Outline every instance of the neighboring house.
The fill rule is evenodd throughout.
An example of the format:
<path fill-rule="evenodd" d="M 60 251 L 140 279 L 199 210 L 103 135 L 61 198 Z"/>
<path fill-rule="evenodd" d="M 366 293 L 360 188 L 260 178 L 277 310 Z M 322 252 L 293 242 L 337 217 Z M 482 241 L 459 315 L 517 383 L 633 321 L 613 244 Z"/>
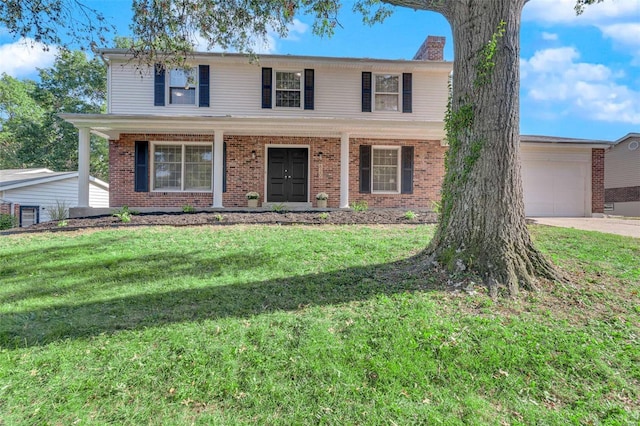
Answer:
<path fill-rule="evenodd" d="M 32 169 L 0 170 L 0 212 L 17 216 L 20 227 L 25 227 L 50 220 L 51 212 L 59 206 L 74 207 L 78 205 L 78 172 L 54 172 L 45 168 Z M 109 185 L 98 179 L 90 178 L 89 191 L 90 207 L 108 207 Z"/>
<path fill-rule="evenodd" d="M 615 146 L 606 152 L 605 159 L 605 176 L 604 180 L 605 192 L 605 211 L 610 214 L 634 217 L 640 217 L 640 133 L 630 133 L 615 142 Z"/>
<path fill-rule="evenodd" d="M 439 199 L 444 172 L 445 139 L 444 122 L 452 63 L 443 61 L 444 38 L 429 36 L 412 60 L 263 55 L 253 65 L 244 54 L 194 53 L 190 72 L 139 67 L 125 50 L 110 49 L 99 52 L 108 64 L 108 114 L 64 114 L 60 115 L 79 128 L 79 173 L 88 175 L 89 132 L 109 138 L 110 166 L 110 207 L 126 205 L 140 209 L 180 208 L 185 205 L 219 208 L 247 207 L 246 192 L 259 192 L 261 206 L 284 202 L 293 207 L 316 207 L 316 193 L 325 192 L 329 195 L 328 208 L 345 208 L 356 201 L 366 201 L 370 207 L 432 208 Z M 527 197 L 536 206 L 527 210 L 539 215 L 567 214 L 585 216 L 602 212 L 602 190 L 591 190 L 591 180 L 602 179 L 588 167 L 599 167 L 603 144 L 568 143 L 564 149 L 546 141 L 531 142 L 532 167 L 540 165 L 536 158 L 565 159 L 569 164 L 578 158 L 588 170 L 579 169 L 584 185 L 579 200 L 566 209 L 550 191 L 551 205 L 537 202 L 536 195 Z M 86 187 L 79 197 L 86 200 Z M 598 153 L 592 162 L 592 147 Z"/>

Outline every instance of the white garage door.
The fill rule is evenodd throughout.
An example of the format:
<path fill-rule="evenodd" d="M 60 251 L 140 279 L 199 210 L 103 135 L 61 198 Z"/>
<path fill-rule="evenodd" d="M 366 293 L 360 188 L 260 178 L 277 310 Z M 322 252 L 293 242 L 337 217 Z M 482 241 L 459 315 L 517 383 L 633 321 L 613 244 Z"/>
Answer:
<path fill-rule="evenodd" d="M 578 161 L 544 161 L 529 159 L 523 156 L 522 164 L 525 210 L 526 216 L 589 216 L 590 208 L 588 201 L 589 167 L 588 162 Z"/>

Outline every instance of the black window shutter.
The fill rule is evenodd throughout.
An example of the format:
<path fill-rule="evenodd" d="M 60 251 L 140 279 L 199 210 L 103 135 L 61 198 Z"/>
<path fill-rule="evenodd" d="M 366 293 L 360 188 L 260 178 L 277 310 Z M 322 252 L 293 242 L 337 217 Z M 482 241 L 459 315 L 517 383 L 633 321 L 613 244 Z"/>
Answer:
<path fill-rule="evenodd" d="M 414 146 L 403 146 L 401 149 L 401 194 L 413 194 L 413 182 L 414 160 Z"/>
<path fill-rule="evenodd" d="M 149 192 L 149 141 L 136 141 L 134 148 L 134 188 L 135 192 Z"/>
<path fill-rule="evenodd" d="M 372 112 L 372 72 L 362 72 L 362 112 Z"/>
<path fill-rule="evenodd" d="M 372 147 L 369 145 L 360 145 L 360 166 L 359 164 L 360 174 L 359 178 L 360 180 L 360 193 L 371 193 L 371 159 Z"/>
<path fill-rule="evenodd" d="M 268 109 L 272 108 L 272 68 L 262 67 L 262 108 L 268 108 Z"/>
<path fill-rule="evenodd" d="M 199 65 L 199 107 L 210 107 L 210 65 Z"/>
<path fill-rule="evenodd" d="M 223 141 L 223 177 L 222 179 L 223 193 L 227 192 L 227 143 Z"/>
<path fill-rule="evenodd" d="M 154 68 L 155 68 L 154 79 L 154 106 L 165 106 L 165 70 L 160 64 L 156 64 Z"/>
<path fill-rule="evenodd" d="M 304 110 L 314 110 L 314 69 L 304 69 L 304 76 L 305 77 L 304 84 Z"/>
<path fill-rule="evenodd" d="M 402 113 L 412 113 L 412 73 L 403 73 L 403 92 Z"/>

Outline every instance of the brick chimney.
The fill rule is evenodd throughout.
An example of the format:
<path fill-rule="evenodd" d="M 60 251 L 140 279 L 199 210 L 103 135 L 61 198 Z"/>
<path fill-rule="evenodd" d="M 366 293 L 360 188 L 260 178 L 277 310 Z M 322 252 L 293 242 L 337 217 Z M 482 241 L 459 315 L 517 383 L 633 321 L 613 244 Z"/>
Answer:
<path fill-rule="evenodd" d="M 446 37 L 437 36 L 433 36 L 429 35 L 420 47 L 413 58 L 413 60 L 434 61 L 443 61 L 443 52 L 446 40 Z"/>

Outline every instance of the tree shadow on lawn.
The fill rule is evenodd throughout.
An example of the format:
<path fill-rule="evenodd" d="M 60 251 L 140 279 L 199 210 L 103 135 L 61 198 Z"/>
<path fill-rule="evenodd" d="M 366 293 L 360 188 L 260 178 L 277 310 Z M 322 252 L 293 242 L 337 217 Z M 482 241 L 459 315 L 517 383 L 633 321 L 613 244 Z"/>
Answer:
<path fill-rule="evenodd" d="M 119 297 L 106 300 L 55 305 L 14 313 L 0 313 L 0 348 L 40 346 L 60 340 L 84 338 L 124 330 L 135 330 L 175 323 L 210 320 L 228 317 L 246 318 L 254 315 L 279 311 L 294 311 L 310 305 L 329 305 L 365 300 L 377 294 L 390 295 L 409 291 L 441 289 L 438 277 L 429 275 L 417 277 L 404 272 L 418 257 L 390 263 L 344 269 L 333 272 L 293 276 L 270 280 L 217 285 L 212 281 L 211 285 Z M 191 265 L 198 260 L 199 251 L 166 257 L 158 255 L 137 258 L 136 263 L 146 266 L 128 271 L 127 275 L 108 285 L 127 285 L 146 280 L 153 280 L 160 283 L 181 276 L 216 277 L 216 270 L 246 271 L 271 259 L 261 253 L 243 252 L 209 261 L 202 269 L 176 265 Z M 84 270 L 86 280 L 75 285 L 84 287 L 99 285 L 89 272 L 103 265 L 86 263 L 77 267 Z M 26 295 L 13 295 L 20 298 Z"/>

